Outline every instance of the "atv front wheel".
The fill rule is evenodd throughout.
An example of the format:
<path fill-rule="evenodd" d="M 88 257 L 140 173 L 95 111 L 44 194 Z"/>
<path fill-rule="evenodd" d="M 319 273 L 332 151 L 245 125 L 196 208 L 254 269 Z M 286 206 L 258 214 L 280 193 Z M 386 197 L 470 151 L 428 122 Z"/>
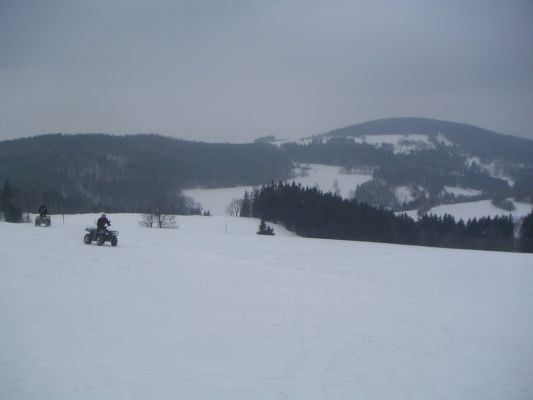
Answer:
<path fill-rule="evenodd" d="M 111 245 L 114 247 L 116 247 L 118 243 L 118 239 L 115 237 L 114 236 L 111 240 Z"/>
<path fill-rule="evenodd" d="M 97 244 L 98 246 L 102 246 L 105 242 L 105 236 L 102 234 L 101 234 L 97 236 Z"/>
<path fill-rule="evenodd" d="M 86 234 L 84 237 L 84 243 L 88 245 L 92 243 L 92 235 L 90 234 Z"/>

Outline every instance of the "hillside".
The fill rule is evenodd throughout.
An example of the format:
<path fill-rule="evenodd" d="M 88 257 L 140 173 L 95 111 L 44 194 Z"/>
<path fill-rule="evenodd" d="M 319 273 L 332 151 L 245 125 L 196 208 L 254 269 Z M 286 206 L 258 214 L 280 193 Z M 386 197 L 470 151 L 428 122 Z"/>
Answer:
<path fill-rule="evenodd" d="M 353 190 L 360 184 L 372 179 L 372 175 L 368 173 L 364 174 L 345 174 L 339 173 L 339 168 L 332 166 L 311 164 L 304 166 L 296 165 L 295 176 L 284 181 L 289 182 L 294 182 L 305 187 L 317 187 L 324 191 L 338 192 L 343 198 L 348 198 Z M 227 215 L 226 209 L 233 199 L 242 199 L 247 190 L 250 194 L 253 190 L 255 186 L 237 186 L 239 187 L 215 188 L 203 188 L 189 189 L 184 191 L 185 195 L 191 198 L 201 206 L 204 210 L 209 210 L 212 215 L 221 216 Z"/>
<path fill-rule="evenodd" d="M 439 205 L 491 199 L 502 210 L 512 209 L 511 201 L 529 203 L 533 202 L 533 141 L 500 134 L 469 125 L 418 118 L 389 118 L 346 127 L 298 142 L 282 143 L 270 136 L 257 141 L 265 143 L 234 144 L 190 142 L 156 135 L 113 136 L 100 134 L 50 135 L 0 142 L 0 185 L 8 178 L 14 187 L 16 204 L 25 211 L 33 211 L 44 202 L 52 212 L 78 212 L 103 210 L 117 212 L 141 212 L 157 208 L 185 214 L 201 212 L 195 205 L 182 195 L 183 191 L 202 189 L 260 186 L 269 182 L 295 178 L 304 185 L 313 183 L 299 174 L 307 164 L 336 168 L 343 173 L 322 186 L 323 191 L 337 187 L 344 197 L 355 196 L 358 201 L 398 211 L 417 210 L 423 211 Z M 196 198 L 203 194 L 192 192 Z M 266 143 L 274 141 L 275 146 Z"/>
<path fill-rule="evenodd" d="M 533 323 L 531 283 L 533 279 L 532 255 L 522 254 L 456 250 L 297 238 L 277 226 L 274 238 L 255 235 L 257 219 L 202 217 L 179 217 L 179 230 L 152 230 L 139 227 L 137 214 L 110 215 L 114 228 L 120 231 L 118 248 L 83 245 L 83 227 L 93 224 L 96 214 L 62 217 L 53 216 L 53 227 L 39 229 L 27 224 L 0 223 L 2 262 L 0 266 L 0 344 L 0 398 L 13 400 L 90 398 L 123 399 L 326 399 L 424 399 L 432 398 L 481 400 L 526 399 L 533 396 L 530 372 L 533 366 L 533 347 L 530 339 Z"/>
<path fill-rule="evenodd" d="M 492 160 L 497 159 L 515 162 L 523 162 L 533 164 L 533 141 L 509 135 L 504 135 L 472 125 L 424 118 L 386 118 L 353 125 L 333 130 L 323 135 L 329 137 L 359 137 L 369 135 L 426 135 L 437 141 L 445 140 L 450 144 L 458 146 L 465 152 L 486 159 Z"/>
<path fill-rule="evenodd" d="M 288 177 L 292 166 L 286 155 L 271 146 L 262 144 L 215 144 L 185 141 L 156 135 L 114 136 L 99 134 L 62 135 L 58 134 L 0 142 L 0 182 L 9 179 L 18 191 L 18 203 L 25 210 L 35 210 L 39 203 L 46 203 L 52 211 L 78 212 L 82 210 L 97 210 L 144 211 L 156 200 L 165 199 L 180 211 L 186 206 L 179 197 L 181 189 L 199 186 L 213 187 L 260 184 L 273 179 L 282 179 Z"/>
<path fill-rule="evenodd" d="M 330 165 L 340 167 L 347 173 L 358 173 L 372 170 L 373 180 L 352 189 L 359 201 L 395 210 L 427 209 L 442 204 L 448 204 L 466 201 L 490 199 L 499 204 L 510 198 L 523 202 L 533 202 L 533 141 L 497 133 L 470 125 L 420 118 L 390 118 L 349 126 L 295 142 L 275 142 L 294 162 Z"/>

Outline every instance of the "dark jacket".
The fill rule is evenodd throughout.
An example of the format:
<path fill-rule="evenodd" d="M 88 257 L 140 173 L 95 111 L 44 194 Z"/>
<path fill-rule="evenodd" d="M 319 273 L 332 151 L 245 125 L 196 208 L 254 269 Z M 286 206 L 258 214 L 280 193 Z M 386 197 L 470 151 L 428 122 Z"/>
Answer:
<path fill-rule="evenodd" d="M 41 205 L 38 210 L 38 213 L 41 215 L 47 215 L 48 211 L 46 207 L 47 206 Z"/>
<path fill-rule="evenodd" d="M 106 227 L 111 225 L 110 221 L 105 217 L 100 217 L 97 221 L 97 228 L 100 229 L 105 229 Z"/>

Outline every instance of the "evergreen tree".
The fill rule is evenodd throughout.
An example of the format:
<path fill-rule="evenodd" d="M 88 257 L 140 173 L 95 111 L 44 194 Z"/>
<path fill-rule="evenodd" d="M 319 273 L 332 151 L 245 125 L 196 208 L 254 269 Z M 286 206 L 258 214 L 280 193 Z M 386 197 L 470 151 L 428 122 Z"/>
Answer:
<path fill-rule="evenodd" d="M 533 211 L 525 217 L 522 223 L 520 230 L 519 249 L 523 252 L 533 253 Z"/>
<path fill-rule="evenodd" d="M 365 203 L 359 203 L 354 199 L 348 200 L 331 193 L 323 193 L 317 188 L 304 188 L 300 185 L 283 183 L 272 183 L 254 191 L 252 215 L 262 220 L 258 234 L 266 230 L 266 221 L 278 221 L 291 231 L 301 236 L 308 237 L 424 245 L 428 246 L 449 247 L 509 251 L 513 251 L 513 232 L 514 226 L 511 216 L 506 217 L 484 218 L 468 220 L 466 224 L 462 220 L 456 221 L 452 215 L 439 216 L 425 214 L 416 222 L 405 214 L 397 216 L 391 211 L 371 206 Z"/>
<path fill-rule="evenodd" d="M 262 235 L 274 235 L 274 231 L 272 227 L 271 227 L 266 224 L 265 220 L 262 219 L 259 226 L 259 230 L 258 230 L 257 234 Z"/>
<path fill-rule="evenodd" d="M 245 191 L 243 200 L 242 200 L 240 212 L 240 216 L 243 217 L 250 217 L 251 215 L 251 203 L 250 196 L 248 192 L 249 191 Z"/>
<path fill-rule="evenodd" d="M 14 204 L 10 203 L 6 208 L 4 212 L 5 221 L 7 222 L 16 223 L 22 222 L 22 219 L 23 215 L 22 211 L 19 207 Z"/>
<path fill-rule="evenodd" d="M 10 203 L 12 202 L 13 198 L 13 189 L 9 181 L 10 180 L 6 180 L 3 185 L 2 190 L 0 193 L 0 211 L 5 211 Z"/>
<path fill-rule="evenodd" d="M 22 222 L 22 210 L 14 202 L 14 191 L 12 186 L 8 180 L 6 180 L 3 186 L 2 190 L 0 194 L 0 211 L 3 215 L 6 222 Z"/>

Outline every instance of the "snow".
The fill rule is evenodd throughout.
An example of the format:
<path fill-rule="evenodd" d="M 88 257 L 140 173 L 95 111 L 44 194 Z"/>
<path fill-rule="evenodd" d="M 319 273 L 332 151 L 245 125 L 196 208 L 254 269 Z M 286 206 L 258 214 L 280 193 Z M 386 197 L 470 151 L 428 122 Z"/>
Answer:
<path fill-rule="evenodd" d="M 52 228 L 36 228 L 29 224 L 0 224 L 2 262 L 0 268 L 0 399 L 308 399 L 532 399 L 533 343 L 530 336 L 533 329 L 533 255 L 443 249 L 298 238 L 275 225 L 276 237 L 256 236 L 257 220 L 226 217 L 178 217 L 179 229 L 160 230 L 140 228 L 138 215 L 109 215 L 114 229 L 120 230 L 119 247 L 83 245 L 83 228 L 95 220 L 95 215 L 67 215 L 64 222 L 54 215 Z"/>
<path fill-rule="evenodd" d="M 400 142 L 406 140 L 416 142 L 423 142 L 427 144 L 431 144 L 427 135 L 417 134 L 406 134 L 408 135 L 400 134 L 388 134 L 386 135 L 367 135 L 365 138 L 367 143 L 372 144 L 381 144 L 383 143 L 395 145 L 395 146 L 400 145 Z"/>
<path fill-rule="evenodd" d="M 505 172 L 506 170 L 505 166 L 500 162 L 494 161 L 488 164 L 481 161 L 480 157 L 475 157 L 471 156 L 466 159 L 466 164 L 469 168 L 475 163 L 483 170 L 488 173 L 491 177 L 503 180 L 507 182 L 511 187 L 515 185 L 515 181 Z"/>
<path fill-rule="evenodd" d="M 312 187 L 316 186 L 321 190 L 327 192 L 335 192 L 335 181 L 336 183 L 342 197 L 347 198 L 350 196 L 350 192 L 355 190 L 357 186 L 372 179 L 372 174 L 350 173 L 341 173 L 342 168 L 338 166 L 332 166 L 317 164 L 308 164 L 309 166 L 308 175 L 298 177 L 288 180 L 289 183 L 293 181 L 300 184 L 305 187 Z"/>
<path fill-rule="evenodd" d="M 425 149 L 432 149 L 436 147 L 431 141 L 428 135 L 422 134 L 378 134 L 374 135 L 369 135 L 354 137 L 347 137 L 355 143 L 365 143 L 376 147 L 380 147 L 383 145 L 392 145 L 394 153 L 405 153 Z"/>
<path fill-rule="evenodd" d="M 437 141 L 441 144 L 445 146 L 453 146 L 453 142 L 450 141 L 445 135 L 440 132 L 439 132 L 437 136 L 435 137 Z"/>
<path fill-rule="evenodd" d="M 400 204 L 407 203 L 414 200 L 414 196 L 413 196 L 411 188 L 407 186 L 399 186 L 394 189 L 396 199 L 397 199 Z"/>
<path fill-rule="evenodd" d="M 450 186 L 444 186 L 444 192 L 448 193 L 453 194 L 456 196 L 461 196 L 470 197 L 477 196 L 482 194 L 482 192 L 483 191 L 474 189 Z"/>
<path fill-rule="evenodd" d="M 299 183 L 303 186 L 311 187 L 318 186 L 322 191 L 329 192 L 327 191 L 335 192 L 335 181 L 342 197 L 349 198 L 350 192 L 355 190 L 357 186 L 372 179 L 372 174 L 353 173 L 347 174 L 341 172 L 341 167 L 316 164 L 305 164 L 309 166 L 308 172 L 307 176 L 299 176 L 286 181 L 291 182 Z M 239 198 L 243 198 L 245 191 L 251 192 L 254 186 L 239 186 L 241 187 L 209 189 L 196 188 L 183 191 L 185 195 L 191 198 L 202 206 L 204 210 L 209 210 L 212 215 L 222 216 L 226 214 L 226 206 L 234 199 Z"/>
<path fill-rule="evenodd" d="M 196 202 L 200 204 L 203 210 L 209 210 L 210 213 L 215 216 L 222 216 L 226 215 L 226 209 L 232 200 L 237 199 L 242 199 L 246 191 L 251 192 L 253 191 L 253 186 L 241 186 L 237 187 L 222 188 L 210 189 L 204 189 L 200 188 L 184 190 L 183 194 L 191 198 Z"/>
<path fill-rule="evenodd" d="M 512 215 L 514 220 L 524 217 L 532 211 L 532 205 L 528 203 L 517 202 L 513 202 L 516 209 L 512 211 L 507 211 L 493 205 L 490 200 L 481 200 L 479 201 L 442 205 L 431 208 L 427 213 L 442 216 L 446 214 L 452 215 L 456 219 L 462 219 L 466 221 L 473 218 L 488 217 L 494 217 L 500 215 Z M 417 220 L 417 210 L 412 210 L 405 213 Z"/>
<path fill-rule="evenodd" d="M 413 151 L 428 149 L 434 149 L 435 145 L 427 134 L 376 134 L 357 136 L 348 136 L 343 138 L 358 144 L 368 144 L 377 147 L 384 145 L 392 145 L 394 153 L 407 153 Z M 337 136 L 325 135 L 320 136 L 308 137 L 293 142 L 301 145 L 305 145 L 317 142 L 320 143 L 325 143 L 339 138 Z M 439 142 L 444 145 L 449 146 L 453 144 L 444 135 L 439 133 L 435 138 Z M 270 143 L 279 147 L 283 144 L 292 142 L 284 139 L 276 139 Z"/>

